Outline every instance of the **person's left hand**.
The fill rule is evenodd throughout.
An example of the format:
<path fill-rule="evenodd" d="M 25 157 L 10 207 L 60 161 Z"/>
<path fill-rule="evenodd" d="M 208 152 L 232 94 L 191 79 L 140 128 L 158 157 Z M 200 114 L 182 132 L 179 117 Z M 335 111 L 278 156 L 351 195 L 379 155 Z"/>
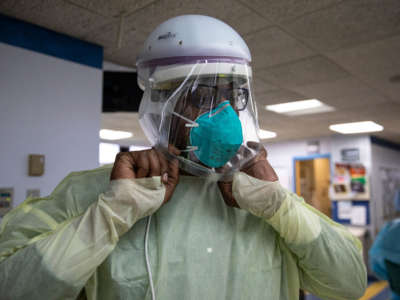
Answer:
<path fill-rule="evenodd" d="M 255 149 L 262 148 L 259 152 L 241 171 L 251 176 L 261 180 L 270 181 L 277 181 L 278 177 L 272 167 L 269 163 L 267 159 L 267 152 L 263 146 L 257 143 L 253 142 L 248 142 L 248 147 Z M 219 188 L 223 196 L 225 203 L 229 206 L 236 207 L 240 208 L 233 196 L 232 191 L 232 182 L 218 182 Z"/>

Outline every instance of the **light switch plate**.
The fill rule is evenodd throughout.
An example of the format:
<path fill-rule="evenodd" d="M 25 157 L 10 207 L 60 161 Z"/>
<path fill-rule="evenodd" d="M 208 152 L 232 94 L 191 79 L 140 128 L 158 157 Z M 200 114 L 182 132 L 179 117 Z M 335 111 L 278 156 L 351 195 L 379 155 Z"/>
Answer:
<path fill-rule="evenodd" d="M 27 189 L 26 192 L 26 198 L 39 198 L 40 196 L 40 189 Z"/>
<path fill-rule="evenodd" d="M 34 154 L 30 154 L 29 157 L 29 165 L 28 172 L 29 176 L 42 176 L 44 173 L 45 156 L 44 155 Z"/>

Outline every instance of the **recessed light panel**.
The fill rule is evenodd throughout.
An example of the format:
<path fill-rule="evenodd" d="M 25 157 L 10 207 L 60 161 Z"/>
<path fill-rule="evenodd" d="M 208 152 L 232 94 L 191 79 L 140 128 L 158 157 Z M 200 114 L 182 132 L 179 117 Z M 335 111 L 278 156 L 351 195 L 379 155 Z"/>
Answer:
<path fill-rule="evenodd" d="M 267 139 L 274 138 L 278 135 L 274 132 L 260 129 L 258 132 L 258 135 L 260 139 Z"/>
<path fill-rule="evenodd" d="M 357 122 L 338 124 L 330 125 L 329 128 L 330 130 L 344 134 L 352 134 L 361 133 L 374 132 L 381 131 L 385 128 L 384 127 L 372 121 L 365 121 L 361 122 Z"/>
<path fill-rule="evenodd" d="M 108 140 L 117 140 L 129 138 L 133 136 L 134 135 L 130 132 L 123 131 L 119 131 L 107 129 L 101 129 L 99 133 L 101 139 Z"/>
<path fill-rule="evenodd" d="M 265 106 L 265 109 L 271 111 L 278 113 L 283 114 L 290 116 L 311 114 L 334 111 L 335 109 L 332 107 L 327 105 L 316 99 L 310 99 L 306 100 L 296 101 L 290 102 L 277 104 L 273 105 L 269 105 Z"/>

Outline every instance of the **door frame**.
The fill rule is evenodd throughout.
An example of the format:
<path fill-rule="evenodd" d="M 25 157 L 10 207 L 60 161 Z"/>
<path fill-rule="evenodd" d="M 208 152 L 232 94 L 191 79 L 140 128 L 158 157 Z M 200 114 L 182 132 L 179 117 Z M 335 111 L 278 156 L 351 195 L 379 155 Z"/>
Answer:
<path fill-rule="evenodd" d="M 299 161 L 312 160 L 318 158 L 328 158 L 331 172 L 330 176 L 332 176 L 331 159 L 331 154 L 329 153 L 325 154 L 315 154 L 303 156 L 297 156 L 293 157 L 293 192 L 296 193 L 296 162 Z"/>

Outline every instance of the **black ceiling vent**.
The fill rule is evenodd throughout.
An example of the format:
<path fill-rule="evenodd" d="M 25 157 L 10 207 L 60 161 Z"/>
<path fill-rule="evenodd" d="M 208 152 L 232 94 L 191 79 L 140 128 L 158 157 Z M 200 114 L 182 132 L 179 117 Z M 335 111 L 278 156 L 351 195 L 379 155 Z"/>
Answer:
<path fill-rule="evenodd" d="M 137 72 L 119 72 L 103 71 L 103 99 L 102 112 L 136 112 L 138 111 L 143 92 L 139 87 L 137 83 Z"/>

